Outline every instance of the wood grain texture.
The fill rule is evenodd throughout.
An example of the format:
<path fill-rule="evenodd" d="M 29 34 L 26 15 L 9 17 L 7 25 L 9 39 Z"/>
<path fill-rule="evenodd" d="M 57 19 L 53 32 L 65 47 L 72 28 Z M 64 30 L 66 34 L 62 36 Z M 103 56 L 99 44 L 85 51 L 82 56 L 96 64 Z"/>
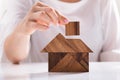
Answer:
<path fill-rule="evenodd" d="M 65 27 L 66 31 L 66 35 L 68 36 L 73 35 L 80 35 L 80 28 L 79 30 L 80 26 L 79 28 L 79 22 L 70 22 L 64 26 L 67 26 Z"/>
<path fill-rule="evenodd" d="M 58 34 L 48 45 L 44 48 L 42 52 L 59 52 L 57 53 L 62 52 L 69 52 L 67 51 L 72 52 L 73 52 L 72 48 L 71 48 L 69 43 L 67 41 L 63 36 L 64 35 Z"/>
<path fill-rule="evenodd" d="M 66 52 L 73 52 L 75 53 L 78 52 L 76 53 L 81 52 L 93 52 L 89 49 L 91 48 L 88 48 L 82 40 L 78 39 L 65 39 L 63 35 L 59 34 L 41 51 L 43 52 L 51 52 L 55 53 L 59 52 L 57 53 L 63 52 L 61 53 Z"/>
<path fill-rule="evenodd" d="M 88 61 L 86 61 L 88 62 L 84 61 L 84 58 L 85 56 L 83 56 L 83 54 L 83 53 L 59 53 L 55 54 L 56 53 L 50 53 L 49 56 L 49 72 L 88 72 L 89 70 L 89 66 Z M 88 55 L 88 53 L 84 53 L 84 54 L 85 55 L 89 56 Z"/>
<path fill-rule="evenodd" d="M 56 64 L 67 54 L 65 53 L 61 53 L 53 54 L 55 53 L 50 53 L 48 54 L 49 58 L 48 56 L 49 66 L 49 72 L 51 68 L 52 69 L 55 65 L 56 67 Z"/>
<path fill-rule="evenodd" d="M 43 52 L 48 52 L 49 60 L 48 59 L 49 65 L 49 72 L 88 72 L 89 70 L 89 52 L 93 52 L 92 51 L 82 40 L 78 39 L 65 39 L 65 37 L 63 35 L 59 34 L 41 51 Z M 71 22 L 66 25 L 66 34 L 67 36 L 74 35 L 79 35 L 80 31 L 79 33 L 79 22 Z"/>

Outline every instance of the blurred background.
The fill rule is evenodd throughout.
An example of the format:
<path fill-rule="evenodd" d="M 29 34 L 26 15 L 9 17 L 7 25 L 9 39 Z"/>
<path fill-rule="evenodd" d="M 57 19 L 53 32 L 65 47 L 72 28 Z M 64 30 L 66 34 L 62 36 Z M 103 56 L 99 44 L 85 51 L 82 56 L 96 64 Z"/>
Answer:
<path fill-rule="evenodd" d="M 5 15 L 3 14 L 7 11 L 5 11 L 7 7 L 6 8 L 7 3 L 5 2 L 8 0 L 0 0 L 0 20 L 2 16 L 3 17 L 2 15 Z M 120 0 L 116 0 L 117 5 L 119 12 L 120 15 Z M 9 0 L 8 1 L 9 3 Z"/>
<path fill-rule="evenodd" d="M 116 0 L 116 1 L 118 8 L 120 14 L 120 0 Z"/>

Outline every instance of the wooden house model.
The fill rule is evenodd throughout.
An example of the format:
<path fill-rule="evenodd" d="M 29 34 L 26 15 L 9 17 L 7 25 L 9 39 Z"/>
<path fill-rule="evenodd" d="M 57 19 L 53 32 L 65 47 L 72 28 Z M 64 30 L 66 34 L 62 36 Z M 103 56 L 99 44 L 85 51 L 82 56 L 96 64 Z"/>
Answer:
<path fill-rule="evenodd" d="M 42 51 L 43 52 L 48 52 L 48 54 L 49 60 L 48 58 L 49 66 L 49 72 L 88 72 L 89 70 L 89 52 L 92 52 L 90 48 L 88 47 L 87 46 L 82 40 L 78 39 L 66 39 L 63 35 L 59 33 Z M 79 33 L 79 22 L 71 22 L 66 25 L 66 35 L 68 36 L 75 35 L 79 35 L 80 31 Z"/>

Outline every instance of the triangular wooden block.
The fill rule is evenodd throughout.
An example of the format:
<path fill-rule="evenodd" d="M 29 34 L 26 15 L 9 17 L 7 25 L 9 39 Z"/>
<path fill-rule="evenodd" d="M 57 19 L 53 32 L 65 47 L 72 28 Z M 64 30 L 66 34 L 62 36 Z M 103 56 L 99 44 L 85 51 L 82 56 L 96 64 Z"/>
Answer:
<path fill-rule="evenodd" d="M 67 54 L 64 58 L 59 61 L 52 69 L 49 69 L 51 73 L 52 72 L 57 72 L 55 71 L 60 72 L 84 72 L 88 71 L 88 67 L 84 67 L 83 64 L 82 64 L 78 62 L 69 54 Z"/>
<path fill-rule="evenodd" d="M 60 60 L 64 58 L 64 56 L 68 53 L 59 53 L 55 54 L 53 53 L 49 53 L 48 56 L 48 60 L 49 64 L 48 62 L 49 66 L 49 70 L 50 72 L 50 68 L 51 70 Z"/>
<path fill-rule="evenodd" d="M 63 35 L 59 34 L 41 51 L 43 52 L 47 52 L 58 53 L 63 52 L 61 53 L 66 52 L 72 52 L 70 53 L 74 52 L 72 53 L 81 52 L 92 52 L 81 40 L 77 39 L 65 39 Z"/>

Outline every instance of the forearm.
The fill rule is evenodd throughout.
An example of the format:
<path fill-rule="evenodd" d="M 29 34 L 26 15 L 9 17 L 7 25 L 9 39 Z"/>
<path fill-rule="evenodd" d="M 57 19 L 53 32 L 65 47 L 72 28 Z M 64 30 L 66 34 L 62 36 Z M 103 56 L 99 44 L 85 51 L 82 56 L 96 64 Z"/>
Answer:
<path fill-rule="evenodd" d="M 7 37 L 4 44 L 4 50 L 8 59 L 14 63 L 17 63 L 27 57 L 28 53 L 29 53 L 30 43 L 30 36 L 17 33 L 13 33 Z"/>
<path fill-rule="evenodd" d="M 16 62 L 18 62 L 22 60 L 27 57 L 28 53 L 29 53 L 30 43 L 30 35 L 31 35 L 37 30 L 43 31 L 49 29 L 49 26 L 51 23 L 56 25 L 57 24 L 63 25 L 67 23 L 68 23 L 68 22 L 67 18 L 62 15 L 54 9 L 41 2 L 38 2 L 34 4 L 30 9 L 23 19 L 20 21 L 16 27 L 16 28 L 11 35 L 6 38 L 4 45 L 4 50 L 9 60 L 10 60 L 15 63 Z"/>

